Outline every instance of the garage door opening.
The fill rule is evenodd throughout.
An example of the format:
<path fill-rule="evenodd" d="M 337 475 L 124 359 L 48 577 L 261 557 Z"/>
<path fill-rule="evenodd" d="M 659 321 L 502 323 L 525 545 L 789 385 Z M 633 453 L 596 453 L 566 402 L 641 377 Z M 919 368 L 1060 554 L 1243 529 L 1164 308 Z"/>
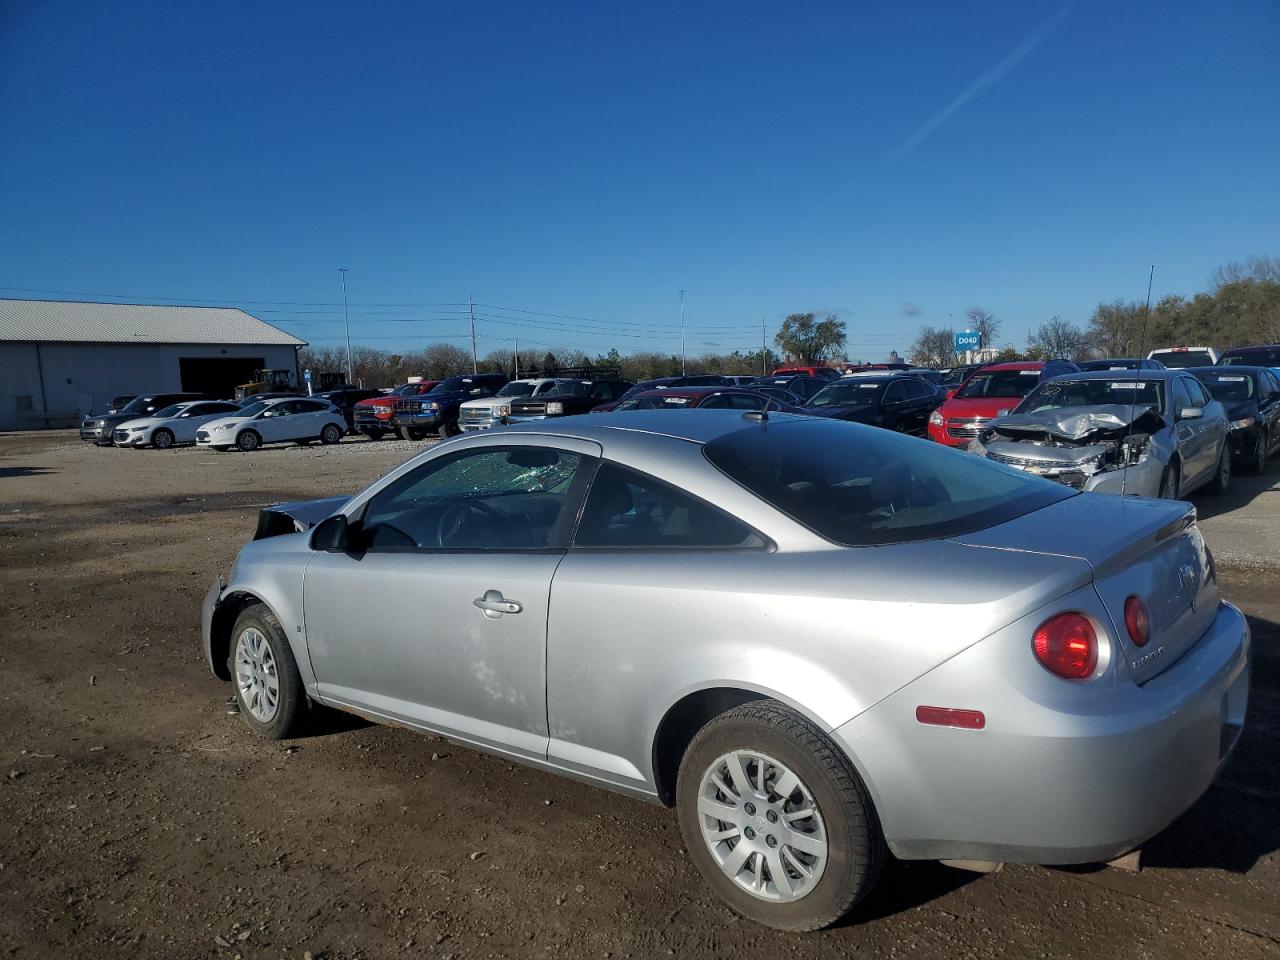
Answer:
<path fill-rule="evenodd" d="M 236 386 L 253 380 L 254 371 L 264 367 L 264 359 L 260 357 L 250 358 L 179 358 L 182 391 L 203 393 L 220 398 L 229 399 L 233 397 Z"/>

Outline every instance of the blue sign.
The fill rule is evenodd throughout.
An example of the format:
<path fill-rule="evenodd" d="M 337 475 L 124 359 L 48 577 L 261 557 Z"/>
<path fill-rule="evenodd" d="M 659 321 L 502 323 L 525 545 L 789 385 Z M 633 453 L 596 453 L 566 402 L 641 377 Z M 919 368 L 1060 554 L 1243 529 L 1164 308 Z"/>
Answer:
<path fill-rule="evenodd" d="M 956 352 L 960 352 L 980 349 L 981 345 L 981 334 L 976 331 L 962 331 L 954 333 L 954 344 Z"/>
<path fill-rule="evenodd" d="M 310 369 L 306 369 L 304 372 L 304 380 L 309 384 L 312 380 L 312 373 Z"/>

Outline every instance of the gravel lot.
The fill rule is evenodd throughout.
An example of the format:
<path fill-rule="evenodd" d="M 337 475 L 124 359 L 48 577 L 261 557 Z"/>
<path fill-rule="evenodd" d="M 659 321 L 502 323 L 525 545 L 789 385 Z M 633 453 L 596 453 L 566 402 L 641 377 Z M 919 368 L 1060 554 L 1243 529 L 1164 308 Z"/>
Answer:
<path fill-rule="evenodd" d="M 0 435 L 0 896 L 0 953 L 24 957 L 466 957 L 809 956 L 1243 958 L 1280 956 L 1280 772 L 1275 746 L 1280 729 L 1280 497 L 1276 478 L 1237 477 L 1237 489 L 1220 503 L 1197 498 L 1226 594 L 1249 614 L 1255 635 L 1255 679 L 1249 723 L 1236 759 L 1193 811 L 1146 847 L 1144 872 L 1016 867 L 982 878 L 931 864 L 892 864 L 873 898 L 845 927 L 817 934 L 787 936 L 739 920 L 710 895 L 685 856 L 673 813 L 402 731 L 338 721 L 310 738 L 277 744 L 257 739 L 222 707 L 230 688 L 211 678 L 200 653 L 199 601 L 251 533 L 261 504 L 354 491 L 423 448 L 422 444 L 349 440 L 334 448 L 275 448 L 248 455 L 183 450 L 164 452 L 88 448 L 65 433 Z"/>

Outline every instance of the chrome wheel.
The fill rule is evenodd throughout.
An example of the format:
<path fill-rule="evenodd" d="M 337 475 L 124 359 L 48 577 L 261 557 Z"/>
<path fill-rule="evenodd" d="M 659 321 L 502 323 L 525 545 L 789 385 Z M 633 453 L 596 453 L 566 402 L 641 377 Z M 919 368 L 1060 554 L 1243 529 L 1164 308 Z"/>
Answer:
<path fill-rule="evenodd" d="M 153 434 L 152 441 L 152 445 L 157 449 L 168 449 L 172 447 L 174 443 L 174 436 L 170 431 L 163 429 L 157 431 Z"/>
<path fill-rule="evenodd" d="M 257 721 L 268 723 L 273 719 L 279 706 L 280 687 L 275 660 L 268 642 L 263 633 L 254 627 L 249 627 L 242 631 L 237 641 L 235 656 L 235 669 L 236 681 L 243 705 Z"/>
<path fill-rule="evenodd" d="M 737 750 L 719 757 L 702 776 L 698 797 L 698 818 L 704 840 L 722 871 L 747 893 L 760 899 L 779 903 L 794 902 L 809 894 L 821 879 L 828 857 L 827 831 L 811 792 L 793 771 L 769 756 L 755 751 Z"/>

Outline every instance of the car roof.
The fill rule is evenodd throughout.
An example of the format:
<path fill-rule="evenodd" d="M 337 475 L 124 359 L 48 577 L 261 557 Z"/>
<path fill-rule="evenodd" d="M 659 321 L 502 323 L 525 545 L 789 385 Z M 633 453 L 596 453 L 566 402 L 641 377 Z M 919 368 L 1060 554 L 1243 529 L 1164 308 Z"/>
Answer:
<path fill-rule="evenodd" d="M 844 382 L 855 382 L 860 384 L 873 383 L 886 383 L 908 379 L 923 379 L 902 371 L 875 371 L 850 374 L 831 382 L 835 385 Z"/>
<path fill-rule="evenodd" d="M 635 410 L 557 419 L 553 424 L 548 421 L 534 421 L 512 424 L 503 428 L 503 435 L 514 432 L 571 437 L 594 441 L 605 445 L 631 434 L 644 434 L 700 444 L 704 444 L 738 430 L 760 425 L 759 415 L 738 410 L 704 409 L 682 410 Z M 770 424 L 790 422 L 813 422 L 814 418 L 805 415 L 771 412 L 766 422 Z"/>
<path fill-rule="evenodd" d="M 1257 374 L 1265 370 L 1274 372 L 1274 368 L 1264 365 L 1228 364 L 1230 365 L 1213 365 L 1187 368 L 1183 371 L 1193 376 L 1197 376 L 1203 373 L 1226 374 L 1248 373 Z"/>
<path fill-rule="evenodd" d="M 700 397 L 720 392 L 748 393 L 752 392 L 734 384 L 722 384 L 720 385 L 700 385 L 667 387 L 663 388 L 659 387 L 645 390 L 638 393 L 634 397 L 650 396 L 675 397 Z"/>
<path fill-rule="evenodd" d="M 1098 370 L 1073 372 L 1054 378 L 1048 382 L 1056 382 L 1060 380 L 1111 380 L 1122 379 L 1127 381 L 1138 380 L 1167 381 L 1179 375 L 1189 375 L 1190 371 L 1182 369 L 1153 369 L 1131 370 L 1127 369 L 1118 371 L 1114 370 Z"/>
<path fill-rule="evenodd" d="M 983 366 L 984 372 L 1001 371 L 1036 370 L 1043 369 L 1049 361 L 1008 361 L 998 363 L 988 364 Z"/>
<path fill-rule="evenodd" d="M 1245 355 L 1258 352 L 1274 352 L 1280 349 L 1280 344 L 1256 344 L 1232 348 L 1223 352 L 1221 356 L 1236 355 Z"/>

